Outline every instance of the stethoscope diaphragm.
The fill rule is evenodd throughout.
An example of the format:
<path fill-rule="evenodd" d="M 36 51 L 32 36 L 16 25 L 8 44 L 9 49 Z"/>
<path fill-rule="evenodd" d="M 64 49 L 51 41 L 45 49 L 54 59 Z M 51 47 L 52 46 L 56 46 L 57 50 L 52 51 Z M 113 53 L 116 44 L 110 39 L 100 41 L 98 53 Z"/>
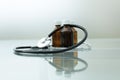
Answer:
<path fill-rule="evenodd" d="M 48 38 L 43 38 L 38 41 L 37 46 L 39 48 L 47 47 L 50 46 L 51 40 L 51 38 L 47 37 Z"/>

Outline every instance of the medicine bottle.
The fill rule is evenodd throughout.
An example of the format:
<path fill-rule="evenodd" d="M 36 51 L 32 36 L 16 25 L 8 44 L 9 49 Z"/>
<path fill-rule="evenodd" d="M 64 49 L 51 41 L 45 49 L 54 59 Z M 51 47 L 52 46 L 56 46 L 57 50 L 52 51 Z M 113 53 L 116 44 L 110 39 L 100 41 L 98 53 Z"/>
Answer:
<path fill-rule="evenodd" d="M 61 33 L 59 32 L 62 30 L 60 30 L 56 32 L 55 32 L 52 37 L 52 46 L 55 47 L 60 47 L 61 45 Z M 55 24 L 55 29 L 57 29 L 61 27 L 61 21 L 56 21 Z"/>
<path fill-rule="evenodd" d="M 68 47 L 73 45 L 74 44 L 73 37 L 73 32 L 71 27 L 69 23 L 69 21 L 64 21 L 63 24 L 64 27 L 63 28 L 61 31 L 61 47 Z"/>
<path fill-rule="evenodd" d="M 77 30 L 76 29 L 72 27 L 73 35 L 73 39 L 74 45 L 77 44 L 78 41 L 77 36 Z"/>

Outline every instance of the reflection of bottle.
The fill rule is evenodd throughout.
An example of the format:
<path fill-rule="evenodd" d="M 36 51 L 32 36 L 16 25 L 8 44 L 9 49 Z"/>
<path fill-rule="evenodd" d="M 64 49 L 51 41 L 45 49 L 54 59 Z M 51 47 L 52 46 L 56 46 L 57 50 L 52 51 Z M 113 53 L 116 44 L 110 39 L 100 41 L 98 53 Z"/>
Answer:
<path fill-rule="evenodd" d="M 56 32 L 55 32 L 52 37 L 52 46 L 55 47 L 60 47 L 61 45 L 61 37 L 60 30 Z M 55 24 L 55 29 L 57 29 L 61 27 L 61 22 L 59 21 L 58 20 Z"/>
<path fill-rule="evenodd" d="M 78 57 L 78 52 L 73 52 L 74 57 Z M 74 63 L 77 64 L 78 64 L 78 60 L 74 60 Z"/>
<path fill-rule="evenodd" d="M 72 71 L 74 68 L 78 63 L 78 61 L 74 59 L 70 59 L 73 57 L 77 57 L 76 58 L 78 57 L 77 52 L 67 52 L 69 53 L 65 53 L 64 56 L 69 57 L 67 58 L 62 59 L 64 60 L 64 68 L 69 69 L 67 70 Z"/>
<path fill-rule="evenodd" d="M 56 56 L 60 56 L 58 57 L 54 57 L 53 60 L 53 64 L 56 65 L 56 72 L 59 73 L 62 71 L 64 71 L 64 74 L 71 74 L 75 67 L 78 63 L 79 62 L 75 59 L 72 58 L 75 57 L 77 58 L 76 54 L 73 52 L 65 52 L 67 53 L 55 54 L 53 55 Z M 76 51 L 76 53 L 77 53 L 77 52 Z"/>

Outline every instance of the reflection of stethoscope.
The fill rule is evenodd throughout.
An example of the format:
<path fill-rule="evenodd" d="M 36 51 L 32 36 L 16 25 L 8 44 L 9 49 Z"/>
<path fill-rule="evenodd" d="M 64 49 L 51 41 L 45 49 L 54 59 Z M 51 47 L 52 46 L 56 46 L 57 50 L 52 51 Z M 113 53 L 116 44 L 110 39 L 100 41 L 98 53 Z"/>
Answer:
<path fill-rule="evenodd" d="M 50 37 L 57 31 L 63 28 L 64 26 L 64 25 L 61 27 L 53 31 L 49 34 L 47 38 L 44 38 L 39 41 L 37 46 L 31 47 L 33 46 L 24 46 L 16 47 L 14 50 L 14 52 L 20 53 L 24 53 L 37 54 L 52 54 L 59 53 L 71 50 L 79 46 L 83 43 L 84 43 L 87 38 L 88 34 L 85 28 L 79 25 L 69 24 L 70 27 L 73 27 L 81 29 L 84 33 L 85 35 L 81 41 L 80 41 L 76 44 L 72 46 L 58 50 L 49 50 L 48 48 L 50 45 L 51 41 Z"/>
<path fill-rule="evenodd" d="M 55 57 L 58 58 L 63 58 L 64 60 L 64 58 L 68 59 L 68 58 L 72 60 L 76 60 L 83 64 L 85 66 L 79 69 L 69 69 L 69 70 L 63 67 L 64 66 L 59 66 L 54 63 L 46 59 L 46 61 L 50 62 L 48 63 L 50 64 L 54 67 L 59 70 L 64 71 L 76 72 L 85 71 L 83 70 L 87 69 L 88 65 L 89 64 L 85 61 L 79 58 L 75 57 Z"/>

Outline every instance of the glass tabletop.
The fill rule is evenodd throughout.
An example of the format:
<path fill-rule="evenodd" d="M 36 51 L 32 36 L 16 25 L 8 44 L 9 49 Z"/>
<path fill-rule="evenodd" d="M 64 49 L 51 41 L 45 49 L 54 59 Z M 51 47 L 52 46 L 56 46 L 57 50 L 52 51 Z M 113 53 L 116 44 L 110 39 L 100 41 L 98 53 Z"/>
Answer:
<path fill-rule="evenodd" d="M 14 54 L 13 49 L 14 47 L 22 44 L 26 42 L 24 41 L 19 41 L 19 42 L 15 40 L 16 41 L 0 41 L 1 45 L 0 46 L 1 53 L 0 54 L 0 80 L 120 80 L 119 73 L 120 75 L 120 48 L 93 48 L 90 50 L 83 50 L 68 52 L 61 53 L 57 54 L 53 54 L 49 55 L 48 54 L 36 55 L 26 54 L 28 55 L 18 55 Z M 31 43 L 30 41 L 28 44 Z M 34 43 L 34 42 L 35 41 L 31 42 Z"/>

